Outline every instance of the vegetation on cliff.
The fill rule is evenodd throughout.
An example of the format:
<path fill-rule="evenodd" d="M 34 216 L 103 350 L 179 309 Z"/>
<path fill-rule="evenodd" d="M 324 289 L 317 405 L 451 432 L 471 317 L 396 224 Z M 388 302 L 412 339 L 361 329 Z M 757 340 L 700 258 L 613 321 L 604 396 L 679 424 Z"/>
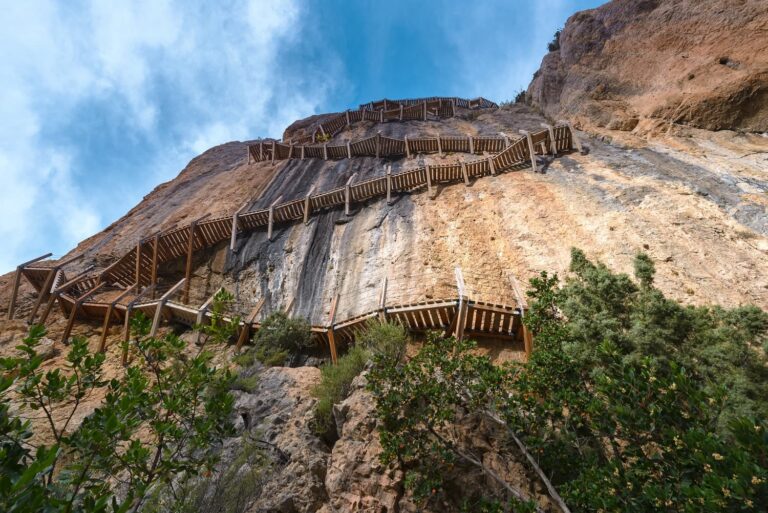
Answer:
<path fill-rule="evenodd" d="M 763 348 L 768 330 L 768 314 L 755 308 L 687 307 L 666 298 L 653 285 L 654 265 L 644 254 L 636 257 L 636 283 L 624 274 L 614 274 L 602 264 L 590 262 L 581 251 L 573 250 L 570 276 L 561 288 L 558 277 L 544 273 L 532 281 L 531 307 L 524 320 L 537 336 L 535 350 L 527 365 L 496 366 L 486 357 L 473 355 L 471 343 L 433 336 L 415 357 L 403 364 L 379 362 L 368 377 L 382 425 L 383 462 L 400 464 L 407 472 L 407 483 L 419 499 L 435 504 L 444 497 L 461 468 L 480 467 L 496 486 L 491 488 L 498 510 L 520 509 L 524 495 L 460 445 L 450 429 L 462 418 L 479 414 L 503 425 L 508 437 L 529 454 L 571 508 L 577 511 L 765 511 L 768 506 L 768 437 L 765 352 Z"/>
<path fill-rule="evenodd" d="M 233 400 L 228 391 L 229 373 L 217 370 L 211 363 L 212 354 L 202 349 L 190 357 L 185 342 L 172 334 L 162 338 L 149 337 L 149 320 L 137 314 L 132 326 L 136 338 L 132 361 L 119 378 L 103 380 L 104 354 L 91 354 L 85 339 L 75 338 L 68 353 L 66 369 L 42 370 L 43 359 L 36 349 L 45 332 L 41 326 L 34 326 L 19 348 L 22 356 L 0 360 L 3 371 L 0 381 L 0 510 L 12 512 L 73 512 L 138 511 L 155 485 L 170 485 L 181 478 L 211 470 L 216 460 L 217 448 L 231 429 L 229 418 Z M 51 444 L 33 444 L 30 423 L 11 413 L 11 399 L 23 408 L 40 413 L 47 419 Z M 74 430 L 69 430 L 70 423 L 85 399 L 97 393 L 104 394 L 103 402 Z M 222 342 L 232 336 L 228 326 L 221 326 L 206 333 Z M 54 416 L 54 408 L 65 413 L 63 422 Z"/>

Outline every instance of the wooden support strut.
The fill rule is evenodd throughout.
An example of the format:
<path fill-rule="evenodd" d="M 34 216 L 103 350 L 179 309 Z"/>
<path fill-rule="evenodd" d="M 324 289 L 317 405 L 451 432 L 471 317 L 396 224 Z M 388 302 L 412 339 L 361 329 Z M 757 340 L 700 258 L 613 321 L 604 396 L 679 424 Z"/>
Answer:
<path fill-rule="evenodd" d="M 487 160 L 489 164 L 489 167 L 491 175 L 495 177 L 496 173 L 494 162 L 493 159 L 493 155 L 491 155 L 486 157 Z"/>
<path fill-rule="evenodd" d="M 532 170 L 535 174 L 537 171 L 537 167 L 535 150 L 532 138 L 530 132 L 523 130 L 518 131 L 526 137 L 528 147 L 530 155 L 531 164 Z"/>
<path fill-rule="evenodd" d="M 386 192 L 387 196 L 386 197 L 387 205 L 392 205 L 391 196 L 392 184 L 391 169 L 391 165 L 388 165 L 386 172 Z"/>
<path fill-rule="evenodd" d="M 265 298 L 262 298 L 257 304 L 248 317 L 244 320 L 244 324 L 242 329 L 239 335 L 235 350 L 236 353 L 240 351 L 247 339 L 252 325 L 256 317 L 262 308 L 265 302 Z"/>
<path fill-rule="evenodd" d="M 408 137 L 406 136 L 404 136 L 404 144 L 406 153 L 406 157 L 409 158 L 411 157 L 410 149 L 409 144 Z"/>
<path fill-rule="evenodd" d="M 456 316 L 455 336 L 458 341 L 462 341 L 466 324 L 468 307 L 467 302 L 467 298 L 465 294 L 465 286 L 462 272 L 460 267 L 455 267 L 455 275 L 459 297 Z"/>
<path fill-rule="evenodd" d="M 143 240 L 139 238 L 136 248 L 136 254 L 135 277 L 135 282 L 141 284 L 141 266 L 142 248 L 142 244 Z"/>
<path fill-rule="evenodd" d="M 462 161 L 461 164 L 461 169 L 465 185 L 467 186 L 470 185 L 470 182 L 466 165 L 466 163 Z"/>
<path fill-rule="evenodd" d="M 187 283 L 187 278 L 183 278 L 172 287 L 158 300 L 152 325 L 149 335 L 151 337 L 155 336 L 159 327 L 162 317 L 162 311 L 169 298 L 178 291 L 181 287 Z M 185 294 L 188 294 L 188 287 L 185 287 Z"/>
<path fill-rule="evenodd" d="M 379 321 L 383 323 L 387 321 L 386 306 L 386 297 L 388 280 L 386 276 L 382 283 L 379 301 L 379 310 L 378 315 Z"/>
<path fill-rule="evenodd" d="M 121 362 L 124 367 L 127 363 L 128 353 L 128 346 L 130 335 L 130 320 L 132 311 L 134 306 L 146 293 L 150 291 L 149 287 L 140 292 L 126 305 L 126 309 L 124 317 L 123 336 L 123 342 Z"/>
<path fill-rule="evenodd" d="M 239 227 L 239 216 L 246 208 L 250 201 L 250 200 L 244 203 L 233 215 L 231 230 L 230 242 L 230 246 L 229 248 L 231 252 L 234 252 L 237 234 L 237 231 Z"/>
<path fill-rule="evenodd" d="M 311 196 L 314 191 L 315 187 L 313 186 L 307 194 L 304 199 L 303 221 L 306 226 L 309 222 L 309 218 L 311 207 Z"/>
<path fill-rule="evenodd" d="M 185 276 L 184 280 L 185 284 L 183 298 L 183 303 L 188 305 L 189 299 L 190 283 L 191 279 L 192 265 L 192 260 L 194 245 L 194 239 L 197 226 L 197 222 L 193 221 L 188 228 L 187 251 L 186 255 Z"/>
<path fill-rule="evenodd" d="M 357 173 L 355 173 L 347 180 L 345 187 L 345 215 L 348 216 L 350 215 L 351 191 L 351 184 Z"/>
<path fill-rule="evenodd" d="M 150 286 L 152 290 L 153 297 L 154 299 L 154 291 L 156 287 L 157 283 L 158 263 L 158 255 L 160 239 L 160 235 L 159 233 L 154 236 L 153 242 L 152 259 L 152 265 L 150 282 Z"/>
<path fill-rule="evenodd" d="M 126 289 L 115 298 L 108 306 L 102 327 L 102 331 L 99 344 L 98 351 L 99 353 L 103 353 L 106 348 L 106 336 L 107 338 L 109 324 L 113 315 L 113 312 L 116 304 L 128 294 L 138 287 L 138 284 L 134 284 Z"/>
<path fill-rule="evenodd" d="M 542 127 L 547 129 L 549 134 L 550 142 L 550 149 L 553 156 L 557 156 L 557 149 L 554 131 L 553 126 L 545 123 L 541 123 Z"/>
<path fill-rule="evenodd" d="M 69 319 L 61 338 L 61 343 L 66 345 L 73 326 L 76 315 L 82 303 L 90 296 L 106 285 L 104 282 L 98 284 L 77 298 L 74 303 L 70 312 Z"/>
<path fill-rule="evenodd" d="M 37 297 L 32 310 L 27 320 L 28 324 L 32 324 L 39 308 L 47 292 L 50 293 L 55 279 L 60 272 L 60 268 L 56 267 L 49 270 L 44 283 Z"/>
<path fill-rule="evenodd" d="M 339 298 L 339 294 L 336 294 L 333 299 L 331 307 L 330 315 L 330 319 L 329 326 L 327 332 L 329 343 L 330 350 L 332 363 L 335 365 L 337 362 L 337 353 L 335 341 L 334 325 L 337 306 Z"/>
<path fill-rule="evenodd" d="M 273 230 L 274 220 L 274 209 L 278 202 L 282 199 L 282 194 L 270 205 L 268 213 L 268 241 L 272 241 Z"/>
<path fill-rule="evenodd" d="M 61 292 L 65 290 L 74 284 L 83 279 L 84 275 L 94 268 L 94 265 L 90 265 L 69 281 L 57 287 L 51 291 L 47 305 L 41 318 L 38 324 L 44 324 L 46 321 L 48 316 L 52 310 L 55 302 L 58 298 Z"/>
<path fill-rule="evenodd" d="M 10 321 L 13 318 L 17 296 L 23 269 L 29 265 L 52 256 L 52 253 L 49 253 L 23 263 L 18 266 L 17 267 L 14 279 L 14 283 L 11 296 L 7 317 Z"/>

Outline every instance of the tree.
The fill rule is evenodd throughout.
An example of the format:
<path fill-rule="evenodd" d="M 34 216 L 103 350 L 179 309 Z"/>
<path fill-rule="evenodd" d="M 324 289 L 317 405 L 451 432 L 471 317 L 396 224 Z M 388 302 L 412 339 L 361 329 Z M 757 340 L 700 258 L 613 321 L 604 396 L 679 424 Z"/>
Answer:
<path fill-rule="evenodd" d="M 43 372 L 40 368 L 42 358 L 35 349 L 46 332 L 42 327 L 34 326 L 20 347 L 22 356 L 0 360 L 4 372 L 0 386 L 0 509 L 6 511 L 138 511 L 151 488 L 160 483 L 171 485 L 176 476 L 197 474 L 211 468 L 216 460 L 216 447 L 230 431 L 229 418 L 233 400 L 227 390 L 228 372 L 221 372 L 211 365 L 211 354 L 201 349 L 190 357 L 185 343 L 173 334 L 160 338 L 148 337 L 149 319 L 137 314 L 132 324 L 135 341 L 133 363 L 125 369 L 122 376 L 105 382 L 102 377 L 104 354 L 90 354 L 86 340 L 75 337 L 67 356 L 67 368 Z M 33 449 L 27 442 L 31 435 L 28 422 L 9 415 L 11 395 L 24 406 L 44 413 L 54 444 Z M 87 396 L 100 389 L 106 392 L 105 400 L 74 430 L 70 430 L 71 421 Z M 210 335 L 222 342 L 231 336 L 230 325 L 210 330 Z M 54 419 L 54 409 L 65 412 L 63 423 Z"/>

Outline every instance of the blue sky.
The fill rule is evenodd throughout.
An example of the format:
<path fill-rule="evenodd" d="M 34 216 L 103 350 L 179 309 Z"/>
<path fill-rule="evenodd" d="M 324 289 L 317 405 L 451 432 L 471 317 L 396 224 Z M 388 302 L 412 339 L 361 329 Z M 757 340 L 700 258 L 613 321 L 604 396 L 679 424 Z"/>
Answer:
<path fill-rule="evenodd" d="M 57 258 L 128 211 L 156 186 L 176 176 L 191 158 L 210 147 L 227 141 L 279 135 L 291 121 L 316 113 L 342 110 L 375 99 L 440 95 L 481 96 L 498 101 L 510 99 L 529 83 L 553 34 L 573 12 L 603 3 L 589 0 L 488 1 L 484 2 L 449 1 L 231 0 L 212 2 L 181 0 L 90 1 L 0 0 L 0 184 L 0 272 L 10 271 L 18 263 L 52 250 Z"/>

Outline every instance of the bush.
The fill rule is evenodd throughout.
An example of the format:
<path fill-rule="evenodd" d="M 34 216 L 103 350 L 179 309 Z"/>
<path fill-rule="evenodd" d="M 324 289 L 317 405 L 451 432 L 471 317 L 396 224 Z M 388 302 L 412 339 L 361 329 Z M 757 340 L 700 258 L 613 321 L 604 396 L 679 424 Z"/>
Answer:
<path fill-rule="evenodd" d="M 260 378 L 258 374 L 246 375 L 241 374 L 234 378 L 230 386 L 230 389 L 235 390 L 239 390 L 244 392 L 251 393 L 257 389 L 260 382 Z"/>
<path fill-rule="evenodd" d="M 393 323 L 376 321 L 370 321 L 363 332 L 357 336 L 357 345 L 367 349 L 373 357 L 380 357 L 399 362 L 404 356 L 407 343 L 409 339 L 407 331 L 402 325 Z"/>
<path fill-rule="evenodd" d="M 226 386 L 231 377 L 211 365 L 212 355 L 202 349 L 190 357 L 185 342 L 174 335 L 158 338 L 148 337 L 150 320 L 138 313 L 131 324 L 135 340 L 131 347 L 134 357 L 122 375 L 108 381 L 102 379 L 103 354 L 91 354 L 84 338 L 74 337 L 63 369 L 43 370 L 37 347 L 46 330 L 34 325 L 20 347 L 21 356 L 0 359 L 0 368 L 5 372 L 0 378 L 0 511 L 29 512 L 37 511 L 102 513 L 108 511 L 138 511 L 152 488 L 159 483 L 167 483 L 181 475 L 193 476 L 212 469 L 217 460 L 217 445 L 232 432 L 229 420 L 233 399 Z M 53 445 L 41 445 L 33 452 L 25 441 L 31 436 L 30 424 L 8 415 L 12 392 L 17 404 L 41 413 L 47 421 Z M 85 399 L 100 392 L 105 399 L 74 431 L 69 427 Z M 209 334 L 220 344 L 232 336 L 226 326 L 220 326 Z M 125 494 L 115 494 L 112 487 L 118 482 L 124 485 Z M 54 420 L 54 407 L 57 411 L 64 422 Z"/>
<path fill-rule="evenodd" d="M 548 44 L 548 51 L 551 52 L 558 51 L 560 48 L 560 38 L 562 29 L 558 29 L 554 34 L 553 36 L 553 40 L 549 43 Z"/>
<path fill-rule="evenodd" d="M 352 348 L 344 355 L 339 358 L 336 364 L 326 364 L 321 369 L 321 382 L 313 388 L 312 395 L 318 400 L 315 410 L 315 423 L 313 427 L 317 434 L 332 438 L 335 433 L 335 425 L 332 413 L 333 405 L 338 403 L 347 397 L 352 380 L 361 373 L 370 357 L 370 353 L 359 345 Z"/>
<path fill-rule="evenodd" d="M 253 338 L 254 348 L 254 354 L 257 359 L 266 365 L 274 366 L 283 365 L 289 360 L 288 364 L 292 366 L 296 358 L 302 351 L 310 346 L 311 334 L 311 327 L 306 320 L 298 318 L 290 318 L 283 312 L 275 312 L 265 319 Z"/>
<path fill-rule="evenodd" d="M 526 103 L 526 91 L 522 89 L 515 95 L 514 102 L 519 104 L 524 103 Z"/>

